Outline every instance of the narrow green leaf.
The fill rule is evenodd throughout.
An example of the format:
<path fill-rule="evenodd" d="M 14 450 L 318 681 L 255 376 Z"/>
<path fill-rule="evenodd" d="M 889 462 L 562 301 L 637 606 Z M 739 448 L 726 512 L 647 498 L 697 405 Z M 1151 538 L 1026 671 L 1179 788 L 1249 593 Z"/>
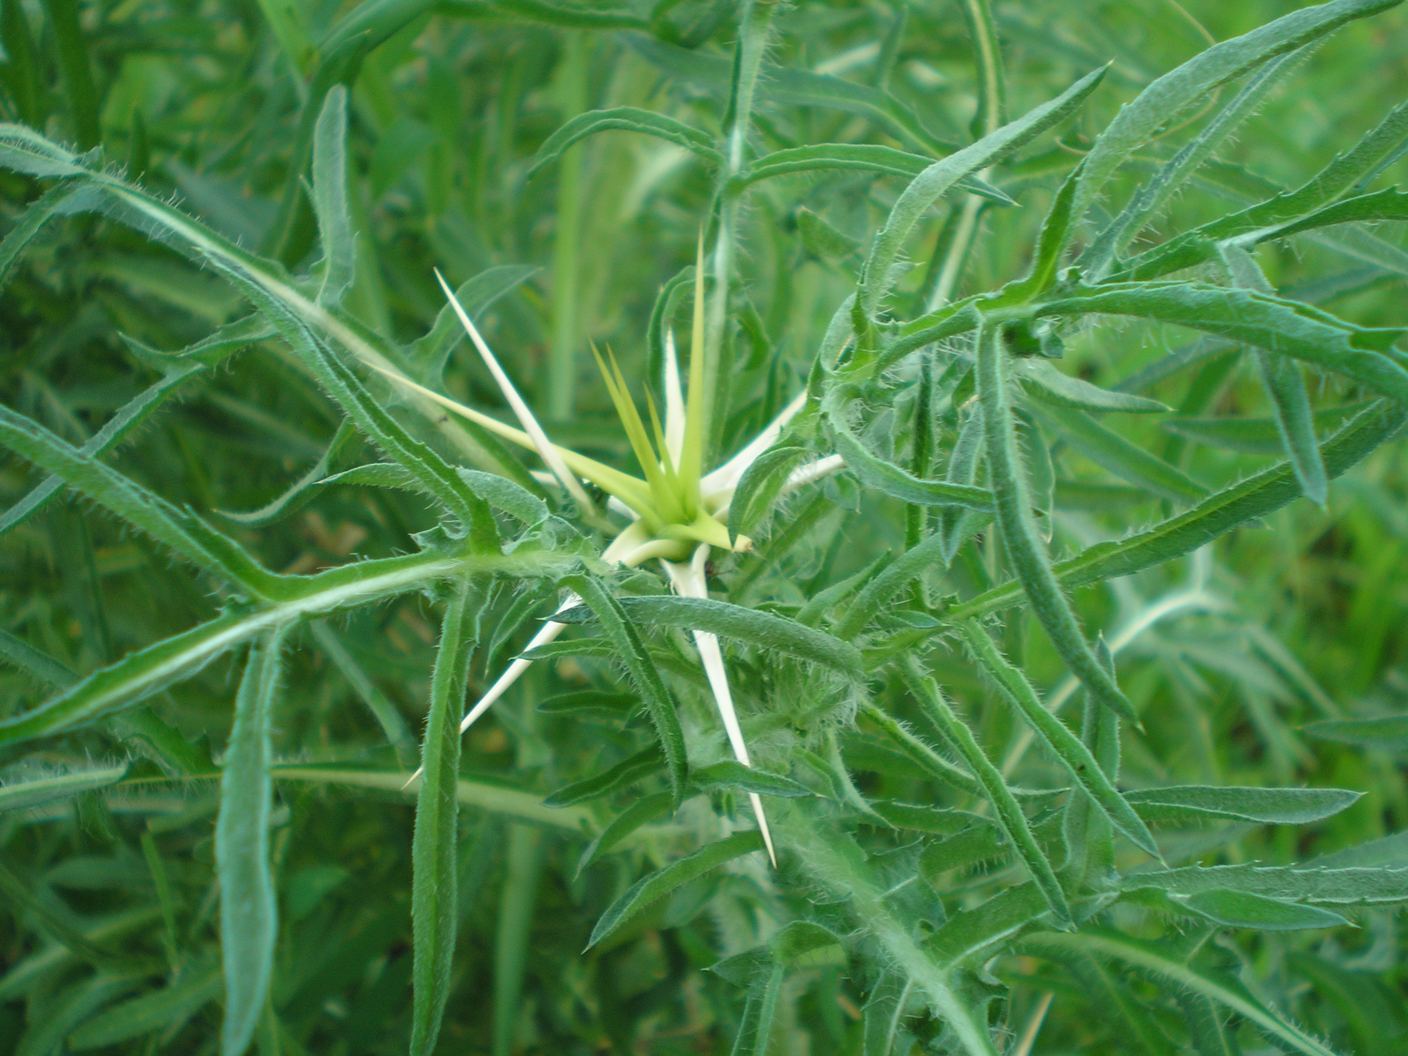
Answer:
<path fill-rule="evenodd" d="M 1023 385 L 1026 393 L 1046 403 L 1094 413 L 1122 412 L 1127 413 L 1159 413 L 1171 411 L 1170 407 L 1155 400 L 1128 393 L 1102 388 L 1082 379 L 1065 373 L 1048 360 L 1040 357 L 1026 357 L 1013 374 Z"/>
<path fill-rule="evenodd" d="M 100 144 L 99 97 L 94 82 L 88 47 L 80 24 L 78 0 L 44 0 L 57 54 L 61 80 L 67 100 L 75 141 L 84 148 L 96 147 Z"/>
<path fill-rule="evenodd" d="M 1408 716 L 1396 715 L 1380 717 L 1353 719 L 1331 719 L 1311 723 L 1302 728 L 1304 733 L 1319 739 L 1354 745 L 1363 748 L 1394 752 L 1408 749 Z"/>
<path fill-rule="evenodd" d="M 954 188 L 959 180 L 989 166 L 1072 113 L 1099 83 L 1105 72 L 1103 68 L 1086 75 L 1055 99 L 1041 105 L 972 144 L 936 162 L 915 178 L 898 199 L 881 231 L 877 234 L 866 262 L 858 294 L 858 305 L 865 318 L 873 320 L 890 285 L 892 270 L 909 235 L 928 210 Z"/>
<path fill-rule="evenodd" d="M 68 1038 L 68 1043 L 73 1049 L 81 1051 L 112 1046 L 161 1031 L 170 1030 L 174 1033 L 203 1007 L 215 999 L 221 992 L 221 975 L 218 967 L 191 970 L 168 986 L 136 996 L 109 1008 L 78 1027 Z"/>
<path fill-rule="evenodd" d="M 1272 1040 L 1306 1056 L 1337 1056 L 1334 1052 L 1271 1009 L 1231 975 L 1191 964 L 1173 957 L 1157 943 L 1131 938 L 1104 929 L 1091 929 L 1078 934 L 1043 933 L 1025 936 L 1021 946 L 1037 953 L 1074 949 L 1121 962 L 1150 973 L 1177 986 L 1206 997 L 1250 1020 Z"/>
<path fill-rule="evenodd" d="M 312 156 L 312 201 L 323 250 L 322 277 L 317 298 L 321 303 L 336 304 L 354 280 L 356 263 L 356 238 L 350 208 L 348 185 L 349 159 L 347 149 L 348 93 L 345 85 L 337 85 L 327 94 L 315 125 Z"/>
<path fill-rule="evenodd" d="M 857 171 L 914 178 L 935 162 L 934 158 L 876 144 L 827 143 L 780 149 L 756 159 L 737 179 L 740 184 L 747 185 L 784 175 L 825 171 Z M 975 176 L 969 176 L 957 181 L 956 189 L 1005 205 L 1017 204 L 1012 198 L 999 188 Z"/>
<path fill-rule="evenodd" d="M 735 540 L 740 536 L 749 534 L 764 517 L 781 492 L 791 473 L 809 455 L 806 448 L 788 445 L 775 447 L 765 452 L 751 463 L 740 478 L 730 502 L 728 513 L 728 528 L 730 539 Z"/>
<path fill-rule="evenodd" d="M 1078 258 L 1077 264 L 1088 277 L 1103 277 L 1110 263 L 1177 192 L 1230 134 L 1251 115 L 1278 81 L 1296 67 L 1314 47 L 1316 40 L 1267 63 L 1253 75 L 1238 93 L 1222 107 L 1191 141 L 1160 167 Z"/>
<path fill-rule="evenodd" d="M 616 657 L 625 667 L 650 716 L 666 765 L 675 805 L 681 801 L 687 781 L 688 765 L 683 732 L 672 701 L 661 677 L 631 617 L 623 606 L 599 581 L 589 576 L 579 575 L 571 578 L 569 584 L 583 600 L 614 647 Z M 561 613 L 554 618 L 564 623 L 568 613 Z"/>
<path fill-rule="evenodd" d="M 116 471 L 76 449 L 38 423 L 8 408 L 0 405 L 0 444 L 59 478 L 79 492 L 160 543 L 185 560 L 258 598 L 283 598 L 289 593 L 288 580 L 263 568 L 244 548 L 206 523 L 191 511 L 180 509 Z"/>
<path fill-rule="evenodd" d="M 534 575 L 563 570 L 564 562 L 539 555 L 522 559 L 428 551 L 421 554 L 363 561 L 306 577 L 290 577 L 297 587 L 290 599 L 251 610 L 226 614 L 136 651 L 113 664 L 89 674 L 33 710 L 0 719 L 0 746 L 55 734 L 99 718 L 123 706 L 131 704 L 196 673 L 218 657 L 269 630 L 312 616 L 419 589 L 444 579 L 493 572 L 515 575 Z"/>
<path fill-rule="evenodd" d="M 731 1052 L 731 1056 L 765 1056 L 771 1049 L 770 1038 L 785 971 L 781 964 L 775 964 L 758 972 L 746 995 L 740 1023 Z"/>
<path fill-rule="evenodd" d="M 1182 896 L 1223 889 L 1246 892 L 1289 901 L 1304 901 L 1322 905 L 1394 905 L 1408 901 L 1408 867 L 1392 868 L 1368 867 L 1327 868 L 1238 864 L 1212 867 L 1188 866 L 1173 869 L 1125 874 L 1120 883 L 1126 890 L 1155 889 Z"/>
<path fill-rule="evenodd" d="M 74 768 L 65 771 L 11 781 L 0 786 L 0 813 L 29 808 L 72 797 L 81 793 L 111 786 L 121 780 L 128 773 L 128 764 L 114 766 L 94 766 Z"/>
<path fill-rule="evenodd" d="M 925 715 L 962 759 L 992 805 L 999 825 L 1034 882 L 1042 898 L 1060 925 L 1069 927 L 1073 922 L 1070 907 L 1052 864 L 1036 840 L 1026 817 L 1002 775 L 978 743 L 971 730 L 955 713 L 932 679 L 919 673 L 907 664 L 904 669 L 905 681 Z"/>
<path fill-rule="evenodd" d="M 1206 497 L 1207 491 L 1180 469 L 1149 452 L 1145 448 L 1097 422 L 1082 411 L 1060 407 L 1032 407 L 1035 417 L 1058 429 L 1068 437 L 1073 447 L 1109 472 L 1142 490 L 1179 502 L 1196 502 Z"/>
<path fill-rule="evenodd" d="M 1151 818 L 1186 818 L 1190 816 L 1208 816 L 1265 823 L 1302 824 L 1321 820 L 1345 810 L 1360 798 L 1362 793 L 1340 789 L 1243 787 L 1187 785 L 1138 790 L 1126 794 L 1127 799 L 1138 806 L 1141 814 Z"/>
<path fill-rule="evenodd" d="M 989 635 L 974 619 L 961 624 L 964 637 L 980 664 L 1000 689 L 1003 695 L 1021 714 L 1038 738 L 1105 815 L 1113 826 L 1144 851 L 1155 857 L 1160 857 L 1154 838 L 1138 815 L 1115 786 L 1089 748 L 1055 715 L 1048 710 L 1024 675 L 1001 654 Z"/>
<path fill-rule="evenodd" d="M 1052 566 L 1056 577 L 1068 588 L 1128 575 L 1191 552 L 1248 521 L 1274 512 L 1302 494 L 1290 465 L 1282 463 L 1211 495 L 1191 510 L 1117 541 L 1102 542 Z M 1322 445 L 1322 455 L 1331 479 L 1354 465 L 1399 431 L 1408 413 L 1392 401 L 1381 400 L 1371 404 Z M 1014 580 L 951 608 L 945 616 L 950 620 L 985 614 L 1016 603 L 1023 595 L 1021 582 Z"/>
<path fill-rule="evenodd" d="M 1263 387 L 1271 401 L 1278 432 L 1288 461 L 1292 466 L 1307 498 L 1323 507 L 1327 497 L 1327 481 L 1314 426 L 1313 412 L 1303 376 L 1297 364 L 1273 355 L 1263 348 L 1254 352 Z M 1225 245 L 1221 249 L 1222 258 L 1232 282 L 1238 286 L 1266 294 L 1274 292 L 1271 285 L 1250 253 L 1239 246 Z"/>
<path fill-rule="evenodd" d="M 717 763 L 694 769 L 691 774 L 692 787 L 705 791 L 720 789 L 737 789 L 747 792 L 791 798 L 807 797 L 813 794 L 806 786 L 785 776 L 747 766 L 732 760 L 724 760 Z"/>
<path fill-rule="evenodd" d="M 872 453 L 843 420 L 841 414 L 828 406 L 826 413 L 836 451 L 863 484 L 910 503 L 929 506 L 951 506 L 985 511 L 992 508 L 993 496 L 989 491 L 970 485 L 918 478 L 901 467 Z"/>
<path fill-rule="evenodd" d="M 203 372 L 203 365 L 195 364 L 176 369 L 140 393 L 116 412 L 77 452 L 84 459 L 93 460 L 110 450 L 150 418 L 168 399 L 179 391 L 185 383 Z M 45 507 L 55 494 L 59 493 L 64 482 L 60 476 L 50 475 L 0 515 L 0 535 L 14 528 Z"/>
<path fill-rule="evenodd" d="M 649 747 L 609 767 L 554 791 L 544 798 L 544 804 L 558 808 L 605 796 L 638 783 L 662 769 L 661 753 L 654 747 Z"/>
<path fill-rule="evenodd" d="M 646 625 L 695 629 L 738 640 L 759 648 L 774 650 L 857 676 L 863 668 L 859 651 L 849 643 L 781 616 L 713 599 L 653 595 L 621 598 L 619 603 L 624 613 Z M 586 614 L 577 609 L 562 613 L 554 618 L 567 623 L 581 622 Z"/>
<path fill-rule="evenodd" d="M 630 801 L 622 812 L 610 821 L 584 850 L 577 864 L 576 874 L 580 875 L 586 868 L 643 826 L 672 813 L 674 808 L 672 795 L 663 792 L 636 798 Z"/>
<path fill-rule="evenodd" d="M 1408 371 L 1384 352 L 1406 332 L 1402 329 L 1368 329 L 1349 324 L 1311 306 L 1262 293 L 1188 282 L 1110 284 L 1074 291 L 1071 296 L 1045 303 L 1036 308 L 1039 315 L 1117 314 L 1176 324 L 1225 337 L 1282 356 L 1288 356 L 1357 380 L 1381 394 L 1408 404 Z"/>
<path fill-rule="evenodd" d="M 850 602 L 836 628 L 836 637 L 846 640 L 853 640 L 881 613 L 897 594 L 933 567 L 948 564 L 943 555 L 944 539 L 938 534 L 933 534 L 887 563 L 866 580 L 861 588 Z"/>
<path fill-rule="evenodd" d="M 1011 886 L 976 906 L 954 914 L 935 931 L 930 944 L 941 963 L 951 966 L 962 965 L 990 952 L 996 944 L 1009 941 L 1016 934 L 1045 917 L 1049 907 L 1037 884 L 1028 882 Z"/>
<path fill-rule="evenodd" d="M 1238 212 L 1221 217 L 1133 258 L 1109 276 L 1112 281 L 1151 279 L 1216 258 L 1219 245 L 1233 238 L 1253 242 L 1275 237 L 1300 220 L 1309 217 L 1351 189 L 1359 179 L 1393 156 L 1408 135 L 1408 101 L 1397 106 L 1385 119 L 1345 153 L 1337 156 L 1305 184 L 1289 192 L 1281 193 Z"/>
<path fill-rule="evenodd" d="M 1283 931 L 1345 926 L 1350 924 L 1349 920 L 1338 913 L 1318 907 L 1280 900 L 1246 892 L 1215 889 L 1175 898 L 1176 904 L 1223 926 L 1262 931 Z"/>
<path fill-rule="evenodd" d="M 1160 423 L 1166 430 L 1207 446 L 1228 450 L 1255 453 L 1284 453 L 1284 445 L 1278 421 L 1271 417 L 1221 417 L 1185 417 L 1171 418 Z M 1363 410 L 1366 404 L 1361 401 L 1321 408 L 1313 413 L 1314 424 L 1317 431 L 1337 428 L 1343 425 L 1346 419 Z"/>
<path fill-rule="evenodd" d="M 597 921 L 586 948 L 599 945 L 645 909 L 687 883 L 705 875 L 724 863 L 746 854 L 765 849 L 761 835 L 755 831 L 737 833 L 702 848 L 640 879 L 611 905 Z"/>
<path fill-rule="evenodd" d="M 1132 102 L 1124 106 L 1098 137 L 1086 157 L 1073 209 L 1075 217 L 1084 217 L 1116 170 L 1163 128 L 1206 99 L 1211 91 L 1276 57 L 1324 37 L 1343 24 L 1394 7 L 1400 0 L 1340 0 L 1294 11 L 1238 37 L 1215 44 L 1149 84 Z"/>
<path fill-rule="evenodd" d="M 268 842 L 273 783 L 270 777 L 272 710 L 279 679 L 281 636 L 277 631 L 252 647 L 236 699 L 234 722 L 222 771 L 215 843 L 216 870 L 220 885 L 220 932 L 226 1006 L 221 1033 L 221 1051 L 228 1056 L 241 1056 L 248 1049 L 269 995 L 277 930 L 277 909 Z"/>
<path fill-rule="evenodd" d="M 805 107 L 859 113 L 871 119 L 901 140 L 922 151 L 941 152 L 955 149 L 953 143 L 930 132 L 908 106 L 888 92 L 833 76 L 779 66 L 769 66 L 758 90 L 764 99 Z M 628 38 L 628 43 L 648 61 L 672 78 L 703 84 L 721 96 L 728 93 L 732 79 L 732 63 L 724 56 L 669 44 L 652 36 L 641 34 Z"/>
<path fill-rule="evenodd" d="M 40 177 L 66 177 L 84 174 L 80 156 L 54 143 L 35 130 L 19 125 L 0 122 L 0 165 L 23 174 Z"/>
<path fill-rule="evenodd" d="M 432 678 L 430 702 L 421 759 L 423 775 L 418 791 L 412 846 L 412 891 L 413 995 L 410 1052 L 415 1056 L 427 1056 L 434 1051 L 449 993 L 450 976 L 458 918 L 457 889 L 457 784 L 460 749 L 459 723 L 463 710 L 470 653 L 478 635 L 478 621 L 483 599 L 468 583 L 460 584 L 446 607 Z"/>
<path fill-rule="evenodd" d="M 73 671 L 51 655 L 34 647 L 7 631 L 0 630 L 0 659 L 23 671 L 43 685 L 60 688 L 72 685 L 78 679 Z"/>
<path fill-rule="evenodd" d="M 983 413 L 986 452 L 993 485 L 997 517 L 1012 566 L 1036 616 L 1061 657 L 1098 702 L 1137 723 L 1135 712 L 1113 679 L 1099 663 L 1086 640 L 1075 615 L 1062 590 L 1032 516 L 1029 490 L 1016 445 L 1009 387 L 1008 358 L 998 327 L 986 322 L 980 327 L 977 343 L 977 394 Z"/>
<path fill-rule="evenodd" d="M 622 106 L 578 114 L 559 128 L 543 143 L 527 171 L 529 180 L 546 166 L 556 161 L 570 147 L 584 138 L 609 130 L 621 130 L 659 138 L 692 152 L 712 167 L 722 164 L 723 159 L 711 136 L 667 115 L 629 106 Z"/>
<path fill-rule="evenodd" d="M 98 198 L 97 192 L 92 188 L 79 184 L 64 183 L 52 188 L 36 201 L 27 206 L 21 214 L 13 220 L 0 243 L 0 292 L 4 291 L 13 272 L 25 251 L 51 220 L 72 212 L 81 212 L 93 208 Z M 4 19 L 10 19 L 12 7 L 16 18 L 24 18 L 18 0 L 4 0 Z M 0 157 L 3 157 L 4 145 L 0 138 Z M 3 37 L 8 45 L 12 38 L 7 34 Z"/>

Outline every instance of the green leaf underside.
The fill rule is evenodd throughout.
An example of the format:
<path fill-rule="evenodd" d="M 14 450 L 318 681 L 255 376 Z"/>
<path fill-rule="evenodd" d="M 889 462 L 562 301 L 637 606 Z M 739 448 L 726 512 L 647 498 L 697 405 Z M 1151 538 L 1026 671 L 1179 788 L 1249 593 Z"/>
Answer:
<path fill-rule="evenodd" d="M 250 1045 L 269 996 L 277 931 L 277 906 L 270 858 L 269 831 L 273 792 L 270 773 L 272 709 L 279 679 L 281 636 L 274 633 L 252 647 L 236 699 L 229 749 L 223 764 L 215 843 L 216 868 L 220 883 L 220 927 L 225 989 L 225 1011 L 221 1034 L 221 1050 L 229 1056 L 241 1056 Z"/>
<path fill-rule="evenodd" d="M 761 835 L 756 832 L 741 832 L 706 846 L 642 878 L 618 898 L 598 919 L 588 943 L 588 948 L 600 945 L 648 907 L 686 883 L 699 878 L 725 863 L 746 854 L 765 849 Z"/>
<path fill-rule="evenodd" d="M 1008 357 L 996 325 L 983 325 L 978 335 L 976 373 L 978 397 L 983 411 L 986 452 L 993 484 L 997 517 L 1011 564 L 1034 613 L 1062 658 L 1096 700 L 1125 717 L 1135 719 L 1133 709 L 1113 679 L 1098 662 L 1061 587 L 1032 516 L 1029 488 L 1015 439 L 1011 404 Z"/>

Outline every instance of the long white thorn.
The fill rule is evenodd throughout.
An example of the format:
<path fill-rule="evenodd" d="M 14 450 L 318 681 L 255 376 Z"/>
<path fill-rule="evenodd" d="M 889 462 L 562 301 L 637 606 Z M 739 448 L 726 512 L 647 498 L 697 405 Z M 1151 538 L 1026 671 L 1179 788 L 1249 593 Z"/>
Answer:
<path fill-rule="evenodd" d="M 593 503 L 577 479 L 568 469 L 562 458 L 496 358 L 439 270 L 435 269 L 435 275 L 451 306 L 524 430 L 531 438 L 540 457 L 576 502 L 590 515 L 594 509 Z"/>
<path fill-rule="evenodd" d="M 685 433 L 686 411 L 674 334 L 672 329 L 666 332 L 664 351 L 664 371 L 663 386 L 665 402 L 665 419 L 664 428 L 667 452 L 670 460 L 677 467 L 680 463 Z"/>
<path fill-rule="evenodd" d="M 751 768 L 749 754 L 736 713 L 718 638 L 711 633 L 694 629 L 693 636 L 731 747 L 738 762 Z M 707 588 L 704 569 L 710 547 L 701 544 L 688 565 L 661 561 L 676 591 L 682 597 L 707 598 Z M 775 869 L 777 865 L 775 850 L 760 795 L 750 792 L 748 796 L 771 863 Z"/>

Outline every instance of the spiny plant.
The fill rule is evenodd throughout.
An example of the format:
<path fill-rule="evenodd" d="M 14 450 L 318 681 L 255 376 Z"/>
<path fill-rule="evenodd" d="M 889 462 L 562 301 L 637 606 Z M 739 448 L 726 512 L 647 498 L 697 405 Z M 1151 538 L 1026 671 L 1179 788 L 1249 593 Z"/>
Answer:
<path fill-rule="evenodd" d="M 1408 106 L 1396 99 L 1373 126 L 1364 70 L 1403 68 L 1394 0 L 1340 0 L 1291 12 L 1163 64 L 1165 40 L 1122 41 L 1133 17 L 1204 32 L 1177 4 L 1070 20 L 1040 4 L 783 5 L 755 0 L 592 7 L 547 0 L 354 6 L 328 24 L 301 3 L 167 22 L 55 0 L 44 17 L 6 0 L 0 156 L 8 226 L 0 250 L 10 371 L 0 420 L 8 488 L 0 815 L 0 1035 L 27 1056 L 73 1050 L 303 1053 L 471 1051 L 808 1052 L 1400 1052 L 1408 1035 L 1395 908 L 1407 900 L 1402 699 L 1404 478 L 1396 444 L 1408 412 L 1400 190 Z M 1317 124 L 1275 90 L 1292 79 L 1339 88 Z M 111 40 L 143 43 L 160 61 L 121 69 Z M 673 334 L 688 309 L 687 372 Z M 519 260 L 551 259 L 545 286 Z M 1358 57 L 1334 50 L 1377 32 Z"/>

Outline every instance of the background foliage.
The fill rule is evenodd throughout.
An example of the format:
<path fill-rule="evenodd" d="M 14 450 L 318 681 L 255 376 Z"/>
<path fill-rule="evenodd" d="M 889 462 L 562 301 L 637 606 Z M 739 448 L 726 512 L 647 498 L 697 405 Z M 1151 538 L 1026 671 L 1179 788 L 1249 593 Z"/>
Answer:
<path fill-rule="evenodd" d="M 1283 2 L 994 3 L 879 3 L 570 5 L 560 1 L 144 3 L 2 0 L 0 382 L 4 407 L 0 529 L 0 1051 L 164 1052 L 358 1053 L 465 1052 L 1404 1052 L 1408 1039 L 1398 903 L 1408 898 L 1403 710 L 1408 697 L 1407 475 L 1389 394 L 1404 395 L 1403 317 L 1402 128 L 1341 188 L 1313 184 L 1299 216 L 1349 198 L 1342 224 L 1225 248 L 1187 240 L 1176 287 L 1088 305 L 1067 264 L 1101 279 L 1098 233 L 1182 149 L 1238 117 L 1123 258 L 1305 183 L 1386 120 L 1408 82 L 1408 15 L 1387 9 L 1218 87 L 1194 84 L 1183 112 L 1122 112 L 1133 132 L 1124 166 L 1067 186 L 1089 212 L 1063 259 L 1035 249 L 1064 179 L 1140 89 L 1204 49 L 1287 14 Z M 431 266 L 456 284 L 556 439 L 624 465 L 587 341 L 610 343 L 639 391 L 660 367 L 660 315 L 684 322 L 698 229 L 732 254 L 714 447 L 726 455 L 810 379 L 817 402 L 787 443 L 845 457 L 851 469 L 757 516 L 758 552 L 717 560 L 715 595 L 864 648 L 865 677 L 841 674 L 745 635 L 730 645 L 730 674 L 777 821 L 782 869 L 768 870 L 745 803 L 718 732 L 685 637 L 626 605 L 684 718 L 695 782 L 678 812 L 626 669 L 583 626 L 459 745 L 449 731 L 466 698 L 514 655 L 590 545 L 563 521 L 493 515 L 447 466 L 463 463 L 533 483 L 501 449 L 349 372 L 361 347 L 388 350 L 430 384 L 491 410 L 502 401 L 452 336 Z M 1010 577 L 1034 589 L 1013 529 L 1060 560 L 1211 502 L 1285 458 L 1276 504 L 1196 553 L 1172 544 L 1127 579 L 1097 569 L 1070 595 L 1080 622 L 1143 724 L 1121 731 L 1086 695 Z M 892 295 L 875 235 L 923 166 L 1033 110 L 1108 61 L 1103 79 L 1070 115 L 930 210 L 889 258 L 910 263 Z M 1097 322 L 951 328 L 924 313 L 1024 278 L 1038 262 L 1047 320 L 1107 311 Z M 1331 368 L 1306 372 L 1314 418 L 1279 436 L 1266 391 L 1296 407 L 1283 348 Z M 937 501 L 928 480 L 997 491 L 998 520 Z M 861 311 L 840 373 L 827 328 L 862 274 Z M 172 649 L 207 649 L 173 682 L 146 648 L 179 634 Z M 763 64 L 739 159 L 733 166 L 740 76 Z M 1068 705 L 1060 753 L 1032 744 L 1045 706 Z M 1334 315 L 1256 313 L 1261 286 Z M 383 467 L 323 481 L 388 456 L 424 471 L 419 494 Z M 230 651 L 189 637 L 198 626 L 255 628 Z M 976 409 L 1014 425 L 1012 475 Z M 325 314 L 299 320 L 267 292 L 281 281 Z M 622 596 L 667 593 L 646 569 L 613 582 Z M 1095 809 L 1088 761 L 1119 779 Z M 1318 498 L 1312 425 L 1334 479 Z M 478 545 L 495 529 L 516 544 L 504 559 Z M 425 751 L 426 790 L 400 790 Z M 1133 415 L 1128 394 L 1172 408 Z"/>

